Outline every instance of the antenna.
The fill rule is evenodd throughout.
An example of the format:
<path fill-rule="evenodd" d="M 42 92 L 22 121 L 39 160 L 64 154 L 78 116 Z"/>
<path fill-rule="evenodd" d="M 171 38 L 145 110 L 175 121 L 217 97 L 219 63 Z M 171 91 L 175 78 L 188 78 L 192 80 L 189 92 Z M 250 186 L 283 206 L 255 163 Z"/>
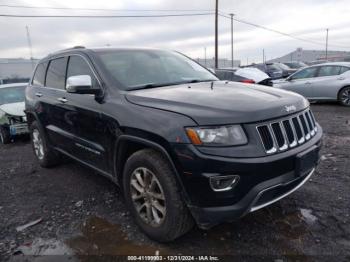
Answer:
<path fill-rule="evenodd" d="M 29 27 L 27 26 L 26 25 L 27 40 L 30 53 L 30 57 L 32 69 L 34 68 L 33 58 L 32 49 L 32 45 L 29 31 Z"/>

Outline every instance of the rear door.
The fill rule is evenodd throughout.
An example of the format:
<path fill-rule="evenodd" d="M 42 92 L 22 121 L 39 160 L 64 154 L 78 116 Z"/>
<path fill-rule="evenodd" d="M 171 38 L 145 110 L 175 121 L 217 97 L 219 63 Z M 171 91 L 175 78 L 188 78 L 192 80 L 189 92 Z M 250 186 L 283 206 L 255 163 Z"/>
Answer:
<path fill-rule="evenodd" d="M 342 83 L 344 79 L 340 76 L 342 68 L 342 66 L 330 65 L 323 65 L 325 66 L 320 66 L 317 76 L 313 82 L 312 86 L 313 92 L 313 97 L 316 99 L 337 99 L 338 92 L 343 83 Z"/>
<path fill-rule="evenodd" d="M 46 128 L 49 140 L 52 145 L 68 153 L 72 153 L 72 144 L 74 133 L 74 128 L 71 111 L 71 107 L 66 98 L 67 94 L 65 90 L 66 72 L 68 57 L 59 57 L 51 60 L 49 63 L 46 75 L 45 86 L 45 94 L 43 95 L 46 102 L 43 106 L 46 113 Z"/>

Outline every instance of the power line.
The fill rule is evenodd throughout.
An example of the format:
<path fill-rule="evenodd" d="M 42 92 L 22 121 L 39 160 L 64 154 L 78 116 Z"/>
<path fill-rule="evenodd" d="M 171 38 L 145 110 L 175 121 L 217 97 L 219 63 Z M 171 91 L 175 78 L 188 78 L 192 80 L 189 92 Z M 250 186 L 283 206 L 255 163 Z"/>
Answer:
<path fill-rule="evenodd" d="M 158 9 L 154 10 L 150 9 L 116 9 L 90 8 L 86 8 L 66 7 L 61 7 L 41 6 L 34 6 L 18 5 L 14 5 L 0 4 L 0 7 L 16 8 L 33 9 L 44 9 L 61 10 L 65 10 L 96 11 L 108 11 L 129 12 L 210 12 L 214 10 L 194 9 L 181 9 L 176 10 L 172 9 Z"/>
<path fill-rule="evenodd" d="M 148 18 L 155 17 L 153 18 L 172 17 L 185 17 L 200 16 L 204 16 L 213 15 L 213 13 L 187 13 L 183 14 L 171 14 L 149 15 L 26 15 L 0 14 L 0 17 L 24 18 Z"/>
<path fill-rule="evenodd" d="M 324 43 L 322 43 L 298 37 L 281 31 L 270 28 L 254 23 L 244 20 L 236 18 L 233 18 L 233 20 L 237 21 L 237 22 L 245 24 L 256 27 L 262 29 L 279 34 L 295 39 L 301 41 L 311 43 L 316 45 L 320 45 L 324 46 Z M 222 13 L 219 14 L 219 15 L 228 19 L 231 19 L 231 17 L 226 15 Z M 350 48 L 345 46 L 332 45 L 333 47 L 344 48 Z M 330 44 L 329 46 L 331 46 Z"/>

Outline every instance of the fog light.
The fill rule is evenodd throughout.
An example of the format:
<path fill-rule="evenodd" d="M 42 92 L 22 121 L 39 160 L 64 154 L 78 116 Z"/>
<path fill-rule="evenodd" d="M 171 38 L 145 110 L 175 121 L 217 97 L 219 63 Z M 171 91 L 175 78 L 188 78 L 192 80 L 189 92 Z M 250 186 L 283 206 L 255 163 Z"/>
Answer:
<path fill-rule="evenodd" d="M 217 192 L 227 191 L 232 189 L 238 182 L 239 180 L 239 176 L 235 175 L 230 175 L 226 176 L 216 176 L 210 177 L 210 185 L 213 190 Z"/>

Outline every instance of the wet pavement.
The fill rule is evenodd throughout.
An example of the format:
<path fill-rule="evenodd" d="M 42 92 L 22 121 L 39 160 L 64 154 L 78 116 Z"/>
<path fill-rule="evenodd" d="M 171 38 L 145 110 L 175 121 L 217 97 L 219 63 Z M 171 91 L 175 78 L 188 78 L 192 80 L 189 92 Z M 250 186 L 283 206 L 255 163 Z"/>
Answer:
<path fill-rule="evenodd" d="M 253 261 L 260 259 L 270 261 L 350 261 L 350 108 L 341 107 L 335 104 L 316 104 L 311 107 L 325 132 L 322 160 L 319 167 L 311 179 L 300 189 L 286 198 L 268 207 L 248 215 L 236 222 L 223 224 L 206 231 L 195 228 L 183 237 L 169 244 L 160 244 L 150 240 L 139 231 L 128 213 L 118 189 L 106 179 L 70 160 L 58 167 L 47 169 L 40 168 L 34 158 L 28 140 L 16 141 L 10 145 L 0 147 L 0 261 L 10 259 L 16 261 L 27 259 L 31 261 L 60 260 L 64 258 L 70 261 L 88 261 L 89 255 L 99 256 L 136 255 L 229 255 L 233 257 L 221 257 L 229 261 L 242 256 Z"/>

